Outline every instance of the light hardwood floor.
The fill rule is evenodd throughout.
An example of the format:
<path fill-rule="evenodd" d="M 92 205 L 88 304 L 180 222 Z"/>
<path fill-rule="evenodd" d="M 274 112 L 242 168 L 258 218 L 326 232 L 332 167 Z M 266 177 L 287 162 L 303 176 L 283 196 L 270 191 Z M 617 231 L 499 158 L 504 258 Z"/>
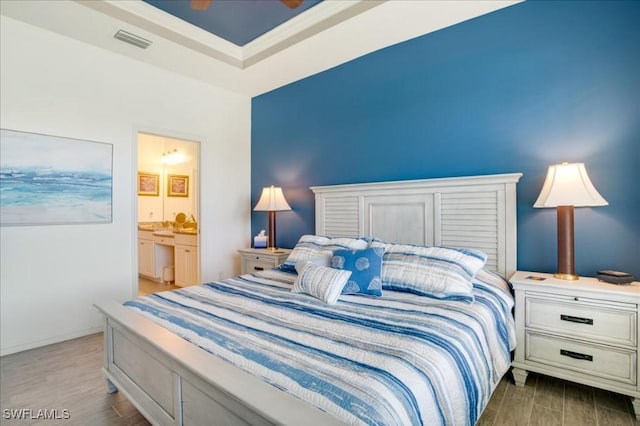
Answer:
<path fill-rule="evenodd" d="M 86 425 L 99 426 L 122 425 L 145 425 L 149 424 L 124 395 L 118 392 L 112 395 L 107 393 L 106 383 L 100 370 L 103 363 L 103 348 L 102 333 L 9 355 L 0 358 L 0 405 L 2 413 L 1 425 Z M 64 417 L 67 409 L 69 420 L 30 419 L 37 416 L 38 410 L 57 410 L 59 417 Z M 23 419 L 7 419 L 9 413 L 5 410 L 23 410 Z"/>
<path fill-rule="evenodd" d="M 138 290 L 138 295 L 144 295 L 148 294 L 162 291 L 179 289 L 180 287 L 174 285 L 170 283 L 161 283 L 151 280 L 145 278 L 139 277 L 138 282 L 139 285 Z"/>
<path fill-rule="evenodd" d="M 538 374 L 530 374 L 524 387 L 516 387 L 509 372 L 501 381 L 477 424 L 481 426 L 513 426 L 517 425 L 534 426 L 639 426 L 640 422 L 635 419 L 630 397 Z"/>
<path fill-rule="evenodd" d="M 5 425 L 89 425 L 95 426 L 142 425 L 149 424 L 128 400 L 120 393 L 109 395 L 100 371 L 103 361 L 103 348 L 102 333 L 2 357 L 0 361 L 0 424 Z M 633 416 L 629 398 L 616 394 L 539 375 L 531 374 L 525 387 L 517 388 L 508 374 L 500 382 L 478 424 L 507 426 L 518 425 L 559 425 L 563 426 L 592 425 L 599 426 L 620 425 L 631 426 L 640 424 Z M 41 409 L 56 410 L 60 418 L 68 413 L 69 418 L 65 420 L 25 419 L 20 420 L 7 418 L 11 410 L 22 410 L 23 415 L 36 416 Z"/>

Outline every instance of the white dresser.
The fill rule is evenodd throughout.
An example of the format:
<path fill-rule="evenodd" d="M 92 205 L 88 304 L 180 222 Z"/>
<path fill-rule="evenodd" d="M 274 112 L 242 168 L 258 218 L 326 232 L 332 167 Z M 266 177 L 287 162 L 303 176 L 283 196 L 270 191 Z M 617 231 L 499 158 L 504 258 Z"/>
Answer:
<path fill-rule="evenodd" d="M 516 385 L 523 386 L 529 371 L 540 373 L 612 391 L 633 397 L 633 405 L 638 419 L 640 412 L 640 385 L 638 381 L 640 366 L 638 355 L 639 327 L 640 282 L 627 285 L 617 285 L 601 282 L 593 278 L 581 278 L 576 281 L 567 281 L 554 278 L 552 274 L 518 271 L 510 279 L 515 289 L 516 301 L 515 309 L 517 338 L 513 372 Z"/>

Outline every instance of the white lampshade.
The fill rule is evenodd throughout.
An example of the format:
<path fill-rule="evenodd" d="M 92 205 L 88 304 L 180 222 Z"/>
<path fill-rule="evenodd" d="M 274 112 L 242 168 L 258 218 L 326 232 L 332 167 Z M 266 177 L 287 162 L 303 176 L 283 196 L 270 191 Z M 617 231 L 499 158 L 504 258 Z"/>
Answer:
<path fill-rule="evenodd" d="M 284 197 L 283 193 L 282 188 L 271 185 L 270 187 L 264 187 L 260 198 L 253 211 L 284 211 L 291 210 L 291 208 Z"/>
<path fill-rule="evenodd" d="M 591 182 L 583 163 L 565 163 L 549 166 L 546 178 L 539 196 L 534 205 L 535 208 L 566 206 L 582 207 L 589 206 L 601 206 L 608 205 L 607 201 L 600 195 Z"/>

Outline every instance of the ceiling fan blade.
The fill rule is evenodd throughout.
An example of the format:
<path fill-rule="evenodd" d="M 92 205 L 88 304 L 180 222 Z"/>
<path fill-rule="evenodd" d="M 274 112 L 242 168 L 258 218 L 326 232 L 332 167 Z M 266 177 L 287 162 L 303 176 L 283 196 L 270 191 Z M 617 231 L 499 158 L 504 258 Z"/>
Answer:
<path fill-rule="evenodd" d="M 191 8 L 195 10 L 206 10 L 210 5 L 212 0 L 191 0 Z"/>
<path fill-rule="evenodd" d="M 281 2 L 291 9 L 294 9 L 302 4 L 303 0 L 281 0 Z"/>

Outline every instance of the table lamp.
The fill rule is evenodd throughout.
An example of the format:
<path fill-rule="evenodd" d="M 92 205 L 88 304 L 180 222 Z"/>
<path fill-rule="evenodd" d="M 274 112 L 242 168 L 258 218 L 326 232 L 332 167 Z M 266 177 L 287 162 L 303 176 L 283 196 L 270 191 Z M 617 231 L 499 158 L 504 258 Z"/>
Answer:
<path fill-rule="evenodd" d="M 276 222 L 275 211 L 286 211 L 291 209 L 283 195 L 282 188 L 271 185 L 270 187 L 264 187 L 260 198 L 253 211 L 268 211 L 268 245 L 267 250 L 273 251 L 277 250 L 276 241 Z"/>
<path fill-rule="evenodd" d="M 607 201 L 600 195 L 591 182 L 583 163 L 564 163 L 549 166 L 546 178 L 539 196 L 534 205 L 535 208 L 544 208 L 553 207 L 557 208 L 558 255 L 557 272 L 554 277 L 567 280 L 576 280 L 580 278 L 575 274 L 574 255 L 574 207 L 599 206 L 608 205 Z"/>

